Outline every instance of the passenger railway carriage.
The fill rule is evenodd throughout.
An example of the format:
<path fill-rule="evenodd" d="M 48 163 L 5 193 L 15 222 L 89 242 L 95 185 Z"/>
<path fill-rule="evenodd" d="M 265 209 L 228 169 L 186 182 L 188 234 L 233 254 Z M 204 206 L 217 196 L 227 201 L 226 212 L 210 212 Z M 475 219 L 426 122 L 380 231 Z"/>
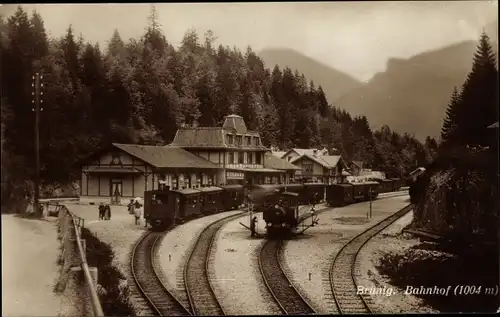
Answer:
<path fill-rule="evenodd" d="M 287 201 L 292 201 L 297 205 L 312 205 L 320 203 L 325 197 L 328 204 L 334 207 L 347 205 L 353 203 L 375 199 L 381 193 L 397 190 L 401 187 L 401 180 L 397 179 L 377 182 L 351 183 L 346 183 L 326 185 L 321 183 L 289 184 L 283 185 L 230 185 L 221 187 L 211 186 L 204 186 L 194 189 L 171 190 L 169 186 L 164 186 L 159 190 L 146 191 L 144 196 L 145 200 L 144 218 L 154 228 L 161 228 L 173 223 L 186 220 L 190 218 L 238 208 L 249 201 L 253 203 L 255 212 L 263 212 L 273 206 L 285 197 Z M 291 225 L 293 221 L 289 220 L 287 226 Z"/>

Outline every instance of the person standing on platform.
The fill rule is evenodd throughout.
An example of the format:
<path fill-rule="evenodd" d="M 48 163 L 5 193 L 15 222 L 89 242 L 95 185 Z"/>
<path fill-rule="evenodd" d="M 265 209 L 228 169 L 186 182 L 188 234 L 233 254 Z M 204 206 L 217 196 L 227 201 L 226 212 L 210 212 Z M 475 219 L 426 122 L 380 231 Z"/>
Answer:
<path fill-rule="evenodd" d="M 108 203 L 105 207 L 105 214 L 104 216 L 105 220 L 110 220 L 111 218 L 111 208 L 109 204 Z"/>
<path fill-rule="evenodd" d="M 103 220 L 104 218 L 104 214 L 105 210 L 104 209 L 105 207 L 103 203 L 101 202 L 98 207 L 99 220 Z"/>
<path fill-rule="evenodd" d="M 134 209 L 135 223 L 136 225 L 140 225 L 140 219 L 142 215 L 142 207 L 138 200 L 136 200 L 134 204 Z"/>
<path fill-rule="evenodd" d="M 257 236 L 256 229 L 257 218 L 258 217 L 254 216 L 250 224 L 251 233 L 251 237 L 255 237 Z"/>

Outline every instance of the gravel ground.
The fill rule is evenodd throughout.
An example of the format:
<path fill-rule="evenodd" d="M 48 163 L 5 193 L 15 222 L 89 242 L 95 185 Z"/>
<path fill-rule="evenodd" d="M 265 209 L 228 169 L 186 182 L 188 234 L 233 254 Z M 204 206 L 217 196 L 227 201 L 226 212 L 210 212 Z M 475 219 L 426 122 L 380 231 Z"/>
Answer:
<path fill-rule="evenodd" d="M 211 268 L 214 278 L 214 286 L 216 294 L 224 310 L 227 315 L 255 315 L 280 314 L 281 312 L 266 288 L 258 266 L 257 258 L 260 247 L 265 241 L 261 238 L 251 238 L 248 230 L 240 225 L 239 222 L 248 225 L 249 221 L 248 215 L 245 215 L 229 222 L 219 231 Z M 262 213 L 254 213 L 258 220 L 257 232 L 264 234 L 264 222 L 262 218 Z"/>
<path fill-rule="evenodd" d="M 192 220 L 176 227 L 164 236 L 159 247 L 157 247 L 157 263 L 162 272 L 159 272 L 162 281 L 168 289 L 176 295 L 179 300 L 189 307 L 187 296 L 184 285 L 184 279 L 183 272 L 185 263 L 188 255 L 202 230 L 212 223 L 218 220 L 242 212 L 239 210 L 235 210 L 216 214 Z"/>
<path fill-rule="evenodd" d="M 152 314 L 149 307 L 136 288 L 134 280 L 130 270 L 130 260 L 131 252 L 137 241 L 147 230 L 142 219 L 141 225 L 135 225 L 135 220 L 133 216 L 128 213 L 126 206 L 111 206 L 111 219 L 107 221 L 103 220 L 98 220 L 98 205 L 88 205 L 76 203 L 66 203 L 67 208 L 76 215 L 85 219 L 85 227 L 95 234 L 101 241 L 109 244 L 116 255 L 113 260 L 113 264 L 127 279 L 131 294 L 130 300 L 136 312 L 139 316 Z"/>
<path fill-rule="evenodd" d="M 66 203 L 67 208 L 76 215 L 85 219 L 85 227 L 95 234 L 101 241 L 110 244 L 115 253 L 114 264 L 124 273 L 129 266 L 129 258 L 128 254 L 131 248 L 137 241 L 141 235 L 145 233 L 144 222 L 141 222 L 142 225 L 135 225 L 134 217 L 128 213 L 126 206 L 111 206 L 112 212 L 111 219 L 107 221 L 98 219 L 97 205 L 92 206 L 88 205 L 72 204 Z"/>
<path fill-rule="evenodd" d="M 409 196 L 401 196 L 372 202 L 372 219 L 367 219 L 369 208 L 369 201 L 340 208 L 334 208 L 319 214 L 319 225 L 309 229 L 301 236 L 286 242 L 284 252 L 285 265 L 292 274 L 291 278 L 295 286 L 314 308 L 320 314 L 336 313 L 335 304 L 332 297 L 328 273 L 335 255 L 345 243 L 359 233 L 404 207 L 408 204 Z"/>
<path fill-rule="evenodd" d="M 419 243 L 418 239 L 412 238 L 406 235 L 401 234 L 402 229 L 413 220 L 413 212 L 411 212 L 398 220 L 372 239 L 363 247 L 358 256 L 358 264 L 356 268 L 357 278 L 358 285 L 368 288 L 381 288 L 392 289 L 392 294 L 388 296 L 382 295 L 371 295 L 369 303 L 371 308 L 374 313 L 382 313 L 386 314 L 399 313 L 437 313 L 438 311 L 426 306 L 421 299 L 413 295 L 405 295 L 404 290 L 390 284 L 388 279 L 378 273 L 376 267 L 379 263 L 380 258 L 387 253 L 402 253 L 407 249 Z"/>
<path fill-rule="evenodd" d="M 51 218 L 40 220 L 33 220 L 20 218 L 13 215 L 1 215 L 2 253 L 2 316 L 56 316 L 65 310 L 62 297 L 57 295 L 53 291 L 54 284 L 59 273 L 56 262 L 59 252 L 59 243 L 56 230 L 56 218 Z"/>

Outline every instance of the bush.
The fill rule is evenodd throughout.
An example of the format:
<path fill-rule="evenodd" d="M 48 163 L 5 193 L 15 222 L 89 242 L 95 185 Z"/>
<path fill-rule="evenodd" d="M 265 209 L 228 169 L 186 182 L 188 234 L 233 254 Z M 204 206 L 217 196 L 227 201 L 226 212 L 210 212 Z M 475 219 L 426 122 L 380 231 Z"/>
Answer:
<path fill-rule="evenodd" d="M 487 152 L 476 152 L 466 149 L 456 149 L 448 153 L 442 154 L 410 188 L 410 198 L 415 205 L 414 216 L 412 227 L 423 229 L 464 241 L 477 240 L 479 236 L 483 241 L 497 241 L 498 197 L 496 177 L 492 177 L 492 162 L 491 155 Z"/>
<path fill-rule="evenodd" d="M 129 302 L 128 293 L 130 293 L 126 284 L 126 279 L 112 263 L 114 257 L 114 253 L 109 245 L 101 241 L 88 230 L 84 228 L 82 231 L 82 238 L 86 240 L 87 254 L 87 261 L 89 266 L 98 268 L 98 285 L 97 290 L 102 305 L 103 311 L 106 316 L 133 316 L 134 312 Z"/>

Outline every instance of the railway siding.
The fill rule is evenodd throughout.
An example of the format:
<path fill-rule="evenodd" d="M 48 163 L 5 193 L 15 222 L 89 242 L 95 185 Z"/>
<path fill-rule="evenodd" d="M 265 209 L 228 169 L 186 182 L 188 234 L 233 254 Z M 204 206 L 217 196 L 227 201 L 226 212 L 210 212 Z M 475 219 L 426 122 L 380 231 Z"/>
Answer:
<path fill-rule="evenodd" d="M 263 245 L 260 252 L 258 260 L 261 272 L 267 287 L 274 298 L 284 313 L 289 315 L 310 314 L 316 314 L 315 310 L 310 305 L 299 293 L 288 278 L 282 266 L 281 259 L 282 241 L 272 240 L 268 240 Z"/>
<path fill-rule="evenodd" d="M 319 225 L 311 228 L 302 236 L 286 242 L 283 250 L 285 263 L 293 276 L 289 276 L 298 289 L 304 292 L 303 296 L 307 298 L 316 311 L 321 314 L 338 313 L 337 308 L 333 299 L 329 279 L 329 269 L 333 259 L 342 246 L 359 233 L 399 210 L 408 204 L 408 196 L 401 196 L 393 198 L 381 199 L 372 202 L 372 219 L 366 219 L 369 208 L 369 203 L 365 202 L 344 207 L 332 209 L 319 214 Z"/>
<path fill-rule="evenodd" d="M 155 261 L 154 257 L 157 240 L 165 233 L 157 232 L 150 232 L 142 237 L 137 243 L 133 251 L 131 259 L 131 270 L 137 286 L 144 298 L 148 300 L 150 306 L 156 315 L 167 315 L 186 316 L 190 315 L 190 311 L 171 294 L 164 286 L 158 277 L 154 263 Z"/>
<path fill-rule="evenodd" d="M 162 281 L 167 287 L 186 307 L 190 307 L 189 302 L 185 288 L 184 277 L 184 268 L 189 254 L 190 254 L 199 235 L 208 225 L 218 220 L 242 212 L 237 210 L 215 214 L 192 220 L 186 223 L 177 226 L 172 230 L 168 232 L 162 238 L 158 245 L 156 256 L 156 264 L 161 270 L 157 270 Z"/>
<path fill-rule="evenodd" d="M 334 259 L 329 272 L 332 292 L 339 312 L 344 314 L 347 313 L 371 313 L 371 309 L 363 295 L 357 293 L 357 287 L 355 275 L 355 263 L 358 253 L 365 244 L 373 237 L 392 223 L 410 211 L 412 206 L 408 205 L 375 225 L 352 239 L 337 253 Z"/>
<path fill-rule="evenodd" d="M 398 220 L 368 242 L 361 250 L 358 255 L 356 267 L 356 280 L 357 284 L 367 289 L 391 289 L 391 295 L 385 294 L 373 295 L 369 297 L 370 301 L 369 304 L 374 313 L 405 313 L 409 312 L 430 313 L 437 313 L 438 311 L 424 304 L 422 299 L 410 294 L 406 295 L 396 287 L 390 284 L 389 279 L 381 275 L 376 268 L 382 255 L 387 253 L 400 252 L 420 243 L 419 239 L 414 237 L 409 236 L 403 237 L 401 231 L 406 225 L 410 223 L 413 217 L 413 212 L 411 212 Z"/>
<path fill-rule="evenodd" d="M 227 222 L 234 218 L 239 216 L 239 213 L 226 218 L 220 219 L 209 225 L 201 232 L 188 258 L 184 271 L 184 276 L 187 294 L 193 313 L 197 315 L 224 315 L 225 313 L 219 302 L 213 288 L 211 279 L 209 275 L 209 265 L 211 257 L 212 246 L 216 243 L 216 235 L 220 228 Z"/>
<path fill-rule="evenodd" d="M 257 259 L 261 246 L 266 241 L 261 238 L 250 238 L 250 232 L 242 227 L 239 222 L 248 225 L 249 217 L 246 215 L 229 222 L 219 230 L 217 238 L 217 244 L 213 250 L 213 260 L 211 264 L 211 269 L 213 276 L 212 282 L 216 293 L 224 310 L 227 315 L 279 315 L 283 313 L 272 297 L 266 287 L 259 269 Z M 258 224 L 257 231 L 260 233 L 265 233 L 264 222 L 262 218 L 262 212 L 253 214 L 258 218 Z"/>

